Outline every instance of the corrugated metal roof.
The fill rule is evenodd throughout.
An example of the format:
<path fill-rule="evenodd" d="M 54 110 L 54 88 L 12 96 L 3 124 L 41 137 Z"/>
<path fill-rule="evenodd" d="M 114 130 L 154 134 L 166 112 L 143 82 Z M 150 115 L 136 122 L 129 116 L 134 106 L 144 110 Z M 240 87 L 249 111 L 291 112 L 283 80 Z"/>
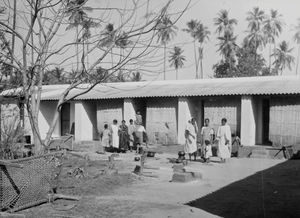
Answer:
<path fill-rule="evenodd" d="M 123 83 L 110 83 L 100 84 L 94 87 L 91 91 L 76 98 L 78 100 L 106 99 L 123 98 L 154 97 L 207 96 L 238 95 L 261 95 L 284 94 L 300 94 L 300 77 L 292 76 L 272 77 L 253 77 L 243 78 L 209 79 L 198 80 L 154 81 L 135 82 Z M 51 85 L 49 86 L 44 86 L 43 89 L 42 100 L 57 100 L 67 86 L 68 85 Z M 84 90 L 89 85 L 82 85 L 79 89 L 75 89 L 70 92 L 69 97 L 76 95 Z"/>

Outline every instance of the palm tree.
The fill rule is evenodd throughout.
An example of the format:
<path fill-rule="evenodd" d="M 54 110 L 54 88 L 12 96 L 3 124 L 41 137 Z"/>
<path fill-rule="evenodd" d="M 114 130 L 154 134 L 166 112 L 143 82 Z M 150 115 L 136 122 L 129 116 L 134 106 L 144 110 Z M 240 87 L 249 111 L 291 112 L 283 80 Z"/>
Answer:
<path fill-rule="evenodd" d="M 175 68 L 176 72 L 176 81 L 178 78 L 178 68 L 182 68 L 184 64 L 184 61 L 186 61 L 185 56 L 183 56 L 183 50 L 179 47 L 176 46 L 174 47 L 172 52 L 170 52 L 169 61 L 171 64 L 170 66 Z"/>
<path fill-rule="evenodd" d="M 225 61 L 227 63 L 228 63 L 231 69 L 234 62 L 234 59 L 237 47 L 236 40 L 237 37 L 232 34 L 234 33 L 229 32 L 225 32 L 224 36 L 222 36 L 218 37 L 219 42 L 220 41 L 218 45 L 219 47 L 219 49 L 218 50 Z"/>
<path fill-rule="evenodd" d="M 274 64 L 276 69 L 279 70 L 280 70 L 282 76 L 283 68 L 284 70 L 287 66 L 291 71 L 291 66 L 294 62 L 295 58 L 291 55 L 293 48 L 289 48 L 288 44 L 286 41 L 282 41 L 279 45 L 279 47 L 275 49 L 274 53 L 271 55 L 275 57 L 275 60 L 273 64 Z"/>
<path fill-rule="evenodd" d="M 199 60 L 201 63 L 201 78 L 203 78 L 203 70 L 202 66 L 203 52 L 203 44 L 209 39 L 210 31 L 207 30 L 209 29 L 200 22 L 202 21 L 193 20 L 193 19 L 187 23 L 187 29 L 184 29 L 182 30 L 190 34 L 193 39 L 194 51 L 195 64 L 196 72 L 196 79 L 200 78 L 199 77 L 198 74 L 199 64 Z M 196 40 L 197 41 L 201 44 L 200 45 L 199 52 L 202 51 L 202 53 L 199 53 L 197 58 Z"/>
<path fill-rule="evenodd" d="M 216 32 L 218 34 L 218 38 L 216 38 L 220 41 L 218 44 L 219 48 L 218 50 L 220 53 L 223 59 L 229 65 L 229 69 L 232 69 L 232 67 L 234 63 L 236 50 L 237 46 L 235 41 L 237 37 L 233 35 L 235 34 L 233 33 L 234 29 L 234 25 L 237 25 L 237 20 L 235 19 L 230 19 L 229 16 L 229 12 L 226 10 L 221 10 L 216 18 L 214 18 L 214 23 L 217 27 Z"/>
<path fill-rule="evenodd" d="M 137 82 L 142 80 L 142 78 L 141 73 L 137 71 L 138 72 L 133 72 L 131 75 L 130 81 L 131 80 L 133 82 Z"/>
<path fill-rule="evenodd" d="M 271 9 L 270 14 L 270 16 L 267 16 L 264 21 L 264 25 L 263 27 L 267 42 L 268 44 L 269 42 L 269 70 L 271 73 L 271 45 L 273 44 L 275 49 L 275 38 L 278 37 L 282 30 L 283 23 L 281 19 L 282 15 L 277 12 L 279 11 Z"/>
<path fill-rule="evenodd" d="M 160 42 L 164 47 L 164 81 L 166 78 L 166 46 L 167 44 L 176 34 L 175 30 L 177 30 L 177 28 L 166 14 L 158 23 L 157 25 L 158 35 L 158 42 Z"/>
<path fill-rule="evenodd" d="M 206 40 L 209 40 L 210 30 L 209 32 L 208 28 L 201 23 L 200 24 L 198 27 L 197 34 L 198 41 L 200 44 L 199 51 L 199 55 L 200 65 L 201 73 L 200 78 L 203 78 L 203 52 L 204 42 L 205 44 Z"/>
<path fill-rule="evenodd" d="M 296 70 L 296 74 L 298 74 L 299 57 L 300 55 L 300 17 L 298 20 L 298 23 L 296 27 L 296 32 L 293 38 L 294 38 L 294 40 L 298 45 L 298 50 L 297 59 Z"/>
<path fill-rule="evenodd" d="M 218 17 L 214 18 L 214 25 L 216 25 L 217 26 L 216 33 L 218 33 L 219 36 L 223 34 L 225 34 L 225 32 L 233 32 L 234 28 L 234 25 L 237 25 L 237 20 L 235 19 L 230 19 L 229 16 L 229 12 L 226 10 L 220 10 L 219 14 L 218 12 Z"/>
<path fill-rule="evenodd" d="M 182 30 L 190 34 L 193 39 L 194 51 L 195 67 L 196 73 L 196 77 L 194 78 L 198 79 L 198 61 L 196 47 L 196 41 L 198 38 L 197 34 L 200 33 L 196 30 L 198 30 L 198 26 L 200 25 L 200 22 L 192 19 L 192 20 L 187 23 L 187 29 L 184 29 Z"/>
<path fill-rule="evenodd" d="M 81 0 L 76 0 L 74 1 L 68 1 L 67 5 L 67 9 L 68 9 L 66 13 L 70 15 L 68 19 L 70 23 L 67 27 L 66 30 L 73 29 L 71 28 L 76 28 L 76 41 L 78 41 L 79 37 L 79 25 L 80 27 L 86 18 L 87 20 L 87 15 L 82 6 L 85 2 Z M 78 71 L 79 67 L 79 50 L 77 42 L 76 44 L 76 52 L 77 62 L 76 71 Z"/>
<path fill-rule="evenodd" d="M 246 19 L 248 22 L 248 35 L 246 36 L 247 40 L 247 42 L 253 46 L 255 51 L 255 61 L 257 57 L 257 50 L 258 48 L 262 48 L 264 47 L 266 43 L 266 39 L 265 34 L 262 28 L 262 26 L 266 16 L 264 11 L 259 9 L 259 7 L 254 7 L 253 10 L 248 12 L 247 15 L 248 15 Z"/>
<path fill-rule="evenodd" d="M 101 34 L 103 38 L 100 44 L 101 47 L 109 47 L 114 43 L 115 43 L 116 30 L 114 29 L 114 25 L 110 23 L 105 26 L 105 30 Z M 113 50 L 111 47 L 111 54 L 112 68 L 113 66 Z"/>
<path fill-rule="evenodd" d="M 99 26 L 100 25 L 92 20 L 94 19 L 88 18 L 84 19 L 83 18 L 82 25 L 82 32 L 81 36 L 79 40 L 86 44 L 87 49 L 86 49 L 88 53 L 89 47 L 89 41 L 88 41 L 91 36 L 91 28 L 94 28 Z M 87 67 L 88 69 L 88 65 L 89 61 L 88 58 L 88 54 L 86 54 L 87 62 Z M 84 52 L 84 43 L 83 45 L 83 54 Z"/>

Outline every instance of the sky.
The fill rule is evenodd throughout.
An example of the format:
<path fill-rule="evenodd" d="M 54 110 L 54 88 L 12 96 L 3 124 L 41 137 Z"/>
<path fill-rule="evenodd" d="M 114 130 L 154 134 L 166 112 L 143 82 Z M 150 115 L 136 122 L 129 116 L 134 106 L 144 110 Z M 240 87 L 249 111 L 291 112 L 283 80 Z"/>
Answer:
<path fill-rule="evenodd" d="M 171 50 L 176 45 L 181 46 L 184 50 L 184 54 L 187 60 L 184 67 L 179 70 L 179 79 L 191 79 L 195 78 L 195 67 L 193 63 L 193 44 L 191 43 L 192 39 L 188 33 L 182 31 L 188 21 L 195 19 L 202 21 L 207 26 L 211 33 L 210 40 L 205 44 L 204 51 L 204 58 L 203 62 L 204 66 L 204 77 L 209 78 L 213 76 L 212 66 L 220 60 L 220 57 L 217 51 L 218 47 L 216 46 L 217 42 L 215 31 L 216 29 L 213 20 L 221 9 L 225 9 L 229 11 L 229 16 L 238 20 L 238 25 L 236 26 L 234 31 L 237 36 L 237 41 L 239 45 L 246 35 L 245 31 L 246 31 L 248 25 L 246 20 L 247 12 L 257 6 L 262 9 L 268 14 L 271 9 L 278 10 L 279 13 L 282 14 L 282 18 L 285 24 L 282 33 L 278 39 L 276 39 L 277 44 L 283 40 L 285 40 L 289 43 L 290 47 L 294 47 L 293 52 L 295 59 L 297 55 L 297 45 L 293 40 L 293 36 L 295 32 L 295 26 L 297 23 L 297 19 L 300 18 L 300 0 L 290 0 L 286 1 L 282 0 L 192 0 L 187 11 L 183 15 L 180 20 L 176 24 L 178 31 L 177 35 L 174 39 L 168 46 Z M 180 11 L 188 1 L 175 0 L 172 5 L 170 11 Z M 175 79 L 175 72 L 172 68 L 168 68 L 167 79 Z M 295 64 L 290 72 L 287 68 L 283 73 L 285 75 L 295 75 Z M 269 52 L 259 51 L 259 52 L 264 53 L 266 59 L 268 62 L 267 53 Z M 162 79 L 162 75 L 160 75 L 158 79 Z"/>
<path fill-rule="evenodd" d="M 225 9 L 229 11 L 229 16 L 238 20 L 238 23 L 234 30 L 235 35 L 237 35 L 237 42 L 240 46 L 242 40 L 246 36 L 247 24 L 246 20 L 247 12 L 253 9 L 253 7 L 258 7 L 264 10 L 268 14 L 271 9 L 278 10 L 285 24 L 282 33 L 278 39 L 276 39 L 277 44 L 283 40 L 285 40 L 289 43 L 290 47 L 294 47 L 293 52 L 294 57 L 296 58 L 298 49 L 296 44 L 293 40 L 294 30 L 297 23 L 297 19 L 300 18 L 300 0 L 290 0 L 286 1 L 282 0 L 173 0 L 168 11 L 173 21 L 179 18 L 176 23 L 177 30 L 177 34 L 172 41 L 167 44 L 167 57 L 175 46 L 179 46 L 184 50 L 184 54 L 186 61 L 183 68 L 178 70 L 179 79 L 195 79 L 195 69 L 192 37 L 182 29 L 186 28 L 186 23 L 192 19 L 198 20 L 208 27 L 211 33 L 209 41 L 204 45 L 204 57 L 203 62 L 204 78 L 209 78 L 213 77 L 213 65 L 219 62 L 221 58 L 217 49 L 217 36 L 215 33 L 216 27 L 213 20 L 221 9 Z M 154 40 L 154 44 L 159 47 L 154 54 L 154 58 L 138 70 L 145 73 L 142 76 L 144 80 L 163 80 L 163 47 Z M 140 21 L 139 18 L 145 16 L 147 4 L 149 1 L 148 8 L 149 12 L 153 13 L 157 13 L 160 8 L 165 5 L 168 0 L 140 0 L 142 3 L 134 19 L 137 25 Z M 133 0 L 89 0 L 88 5 L 95 7 L 129 7 Z M 104 14 L 99 9 L 91 12 L 90 16 L 104 19 L 117 26 L 120 22 L 119 15 L 115 12 Z M 54 41 L 53 46 L 61 45 L 69 41 L 71 36 L 73 39 L 75 35 L 75 29 L 68 31 L 63 27 L 58 38 Z M 166 79 L 171 80 L 175 79 L 175 70 L 167 61 Z M 75 68 L 75 58 L 61 64 L 60 67 L 66 68 Z M 18 27 L 22 32 L 22 27 L 25 21 L 20 12 L 18 23 Z M 295 75 L 295 64 L 291 70 L 285 69 L 283 75 Z M 258 52 L 263 53 L 268 65 L 268 49 Z M 90 63 L 97 57 L 97 53 L 89 56 Z M 67 55 L 69 51 L 74 54 L 75 50 L 71 48 L 61 55 Z M 58 58 L 52 61 L 60 64 L 60 59 Z M 182 15 L 182 11 L 187 7 L 186 11 Z M 110 57 L 105 61 L 110 62 Z M 118 59 L 115 56 L 114 60 Z M 128 16 L 129 13 L 124 16 Z"/>

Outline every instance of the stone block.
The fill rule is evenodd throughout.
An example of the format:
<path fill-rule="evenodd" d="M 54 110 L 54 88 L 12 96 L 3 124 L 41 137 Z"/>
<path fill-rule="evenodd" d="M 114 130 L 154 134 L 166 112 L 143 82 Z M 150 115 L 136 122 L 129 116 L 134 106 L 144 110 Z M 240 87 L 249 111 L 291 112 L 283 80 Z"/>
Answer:
<path fill-rule="evenodd" d="M 199 172 L 174 172 L 172 179 L 172 182 L 188 182 L 196 180 L 198 180 L 202 179 L 202 174 Z"/>

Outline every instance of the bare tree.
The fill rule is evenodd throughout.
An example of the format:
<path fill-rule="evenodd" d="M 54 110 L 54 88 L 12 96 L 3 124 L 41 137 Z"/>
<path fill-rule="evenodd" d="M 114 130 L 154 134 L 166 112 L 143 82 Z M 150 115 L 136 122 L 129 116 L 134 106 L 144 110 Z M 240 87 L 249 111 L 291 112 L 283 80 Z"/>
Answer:
<path fill-rule="evenodd" d="M 167 16 L 166 12 L 171 3 L 169 0 L 161 9 L 151 13 L 146 18 L 136 19 L 140 16 L 137 10 L 146 5 L 142 1 L 134 0 L 122 7 L 110 0 L 112 6 L 108 5 L 102 8 L 102 3 L 94 1 L 91 5 L 88 0 L 67 0 L 63 1 L 57 0 L 19 0 L 17 11 L 17 27 L 13 28 L 9 23 L 0 18 L 1 43 L 6 45 L 7 52 L 0 50 L 1 56 L 9 55 L 11 58 L 1 58 L 2 63 L 14 69 L 21 76 L 20 93 L 24 100 L 29 117 L 34 141 L 36 154 L 42 153 L 49 142 L 59 117 L 60 111 L 63 104 L 89 91 L 98 84 L 107 80 L 110 76 L 126 67 L 142 62 L 137 60 L 146 59 L 154 55 L 158 46 L 152 46 L 158 31 L 158 25 L 162 19 Z M 56 66 L 63 68 L 67 71 L 67 66 L 73 71 L 71 81 L 67 88 L 63 90 L 59 98 L 54 116 L 44 141 L 40 137 L 38 122 L 38 116 L 42 94 L 42 83 L 45 71 Z M 91 19 L 98 24 L 92 29 L 88 28 L 88 40 L 78 40 L 83 35 L 85 30 L 77 28 L 84 25 L 83 21 Z M 126 40 L 130 42 L 123 50 L 121 55 L 113 52 L 114 48 L 118 47 L 120 40 L 124 40 L 126 34 Z M 106 26 L 114 22 L 114 33 L 110 39 L 110 43 L 107 43 L 107 34 L 103 34 Z M 8 11 L 13 11 L 14 7 L 10 7 L 9 0 L 3 0 L 6 10 L 2 16 L 8 16 Z M 77 70 L 71 69 L 78 53 L 82 56 Z M 74 24 L 78 31 L 75 39 L 67 27 Z M 8 44 L 11 37 L 15 37 L 15 53 Z M 109 63 L 111 53 L 119 58 L 113 64 Z M 78 13 L 85 12 L 84 19 L 77 19 Z M 76 52 L 77 48 L 83 48 L 85 44 L 89 44 L 85 50 Z M 87 55 L 89 58 L 89 65 L 86 66 Z M 71 91 L 77 88 L 76 95 Z M 182 15 L 178 12 L 176 20 Z M 96 69 L 101 69 L 102 74 Z M 14 62 L 8 61 L 12 58 Z M 32 35 L 34 39 L 30 41 Z M 34 58 L 33 63 L 30 58 Z"/>

